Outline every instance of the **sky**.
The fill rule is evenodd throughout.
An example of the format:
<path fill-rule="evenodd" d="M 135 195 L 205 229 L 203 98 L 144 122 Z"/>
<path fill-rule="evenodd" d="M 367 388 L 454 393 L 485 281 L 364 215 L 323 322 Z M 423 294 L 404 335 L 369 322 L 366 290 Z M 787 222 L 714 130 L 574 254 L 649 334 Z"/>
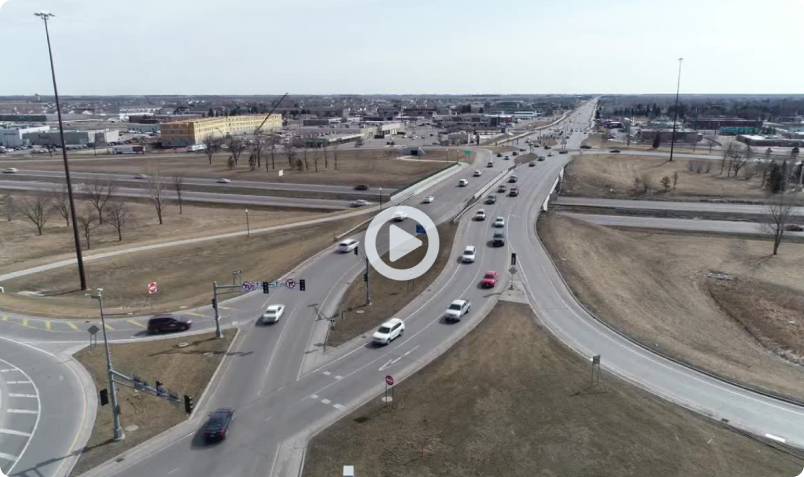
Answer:
<path fill-rule="evenodd" d="M 0 95 L 52 94 L 44 27 L 32 13 L 43 10 L 56 14 L 49 25 L 61 95 L 168 94 L 476 94 L 560 94 L 583 93 L 618 94 L 675 93 L 679 59 L 683 56 L 681 93 L 711 93 L 804 94 L 804 36 L 801 32 L 804 0 L 638 0 L 403 0 L 0 0 Z"/>

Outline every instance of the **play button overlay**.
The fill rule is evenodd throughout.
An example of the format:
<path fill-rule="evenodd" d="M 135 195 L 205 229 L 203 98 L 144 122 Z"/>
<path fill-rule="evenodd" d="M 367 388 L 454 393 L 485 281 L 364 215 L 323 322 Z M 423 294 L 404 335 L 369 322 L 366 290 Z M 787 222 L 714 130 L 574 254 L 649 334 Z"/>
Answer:
<path fill-rule="evenodd" d="M 389 257 L 391 262 L 395 262 L 422 245 L 422 241 L 411 235 L 395 225 L 391 225 L 389 232 Z"/>
<path fill-rule="evenodd" d="M 415 208 L 404 206 L 397 206 L 385 210 L 374 218 L 369 225 L 365 238 L 365 251 L 370 263 L 375 270 L 387 278 L 398 281 L 406 281 L 420 277 L 433 265 L 438 255 L 439 243 L 438 233 L 435 225 L 425 213 Z M 410 269 L 398 269 L 390 267 L 381 259 L 377 249 L 377 243 L 379 232 L 386 222 L 391 221 L 397 212 L 404 212 L 410 220 L 417 223 L 423 228 L 428 240 L 427 250 L 422 261 Z M 391 224 L 388 233 L 389 258 L 392 263 L 397 261 L 406 255 L 422 246 L 424 242 L 395 224 Z"/>

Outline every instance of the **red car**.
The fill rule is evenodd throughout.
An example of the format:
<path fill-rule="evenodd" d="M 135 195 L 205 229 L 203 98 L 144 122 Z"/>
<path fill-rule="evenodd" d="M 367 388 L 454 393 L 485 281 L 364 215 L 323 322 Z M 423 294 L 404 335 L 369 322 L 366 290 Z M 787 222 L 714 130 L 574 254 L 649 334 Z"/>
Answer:
<path fill-rule="evenodd" d="M 497 271 L 487 271 L 483 277 L 480 285 L 484 288 L 493 288 L 496 284 L 499 276 Z"/>

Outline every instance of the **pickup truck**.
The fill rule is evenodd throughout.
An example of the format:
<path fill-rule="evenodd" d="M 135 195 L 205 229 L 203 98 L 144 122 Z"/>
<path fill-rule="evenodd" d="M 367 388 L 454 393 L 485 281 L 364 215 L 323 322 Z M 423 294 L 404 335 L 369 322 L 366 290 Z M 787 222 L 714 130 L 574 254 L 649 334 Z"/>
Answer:
<path fill-rule="evenodd" d="M 445 313 L 445 317 L 447 321 L 460 321 L 463 315 L 467 314 L 469 311 L 471 306 L 471 302 L 467 300 L 459 299 L 453 301 L 448 308 Z"/>

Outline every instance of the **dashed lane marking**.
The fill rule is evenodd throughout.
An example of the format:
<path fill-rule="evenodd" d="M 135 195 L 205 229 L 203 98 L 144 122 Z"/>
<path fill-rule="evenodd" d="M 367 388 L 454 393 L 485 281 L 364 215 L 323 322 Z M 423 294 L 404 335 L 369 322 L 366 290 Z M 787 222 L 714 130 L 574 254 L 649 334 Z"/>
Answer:
<path fill-rule="evenodd" d="M 346 409 L 346 407 L 340 404 L 335 404 L 332 406 L 341 411 L 345 411 Z"/>
<path fill-rule="evenodd" d="M 33 435 L 32 434 L 20 431 L 13 430 L 9 429 L 0 429 L 0 434 L 14 435 L 19 436 L 26 437 L 30 437 Z"/>
<path fill-rule="evenodd" d="M 331 375 L 331 372 L 327 371 L 325 371 L 324 370 L 323 375 L 327 376 Z"/>
<path fill-rule="evenodd" d="M 74 324 L 71 322 L 66 322 L 67 325 L 71 328 L 76 331 L 78 331 L 78 327 Z"/>
<path fill-rule="evenodd" d="M 109 325 L 107 324 L 105 325 L 106 329 L 107 329 L 111 331 L 115 331 L 115 329 Z"/>
<path fill-rule="evenodd" d="M 319 397 L 320 396 L 314 394 L 309 397 L 312 399 L 317 400 Z"/>
<path fill-rule="evenodd" d="M 336 380 L 340 380 L 343 379 L 343 376 L 337 375 L 334 377 Z"/>
<path fill-rule="evenodd" d="M 142 328 L 147 328 L 146 326 L 136 321 L 132 320 L 127 320 L 127 322 Z"/>
<path fill-rule="evenodd" d="M 38 411 L 36 410 L 15 409 L 8 409 L 7 411 L 8 413 L 23 414 L 38 414 Z"/>
<path fill-rule="evenodd" d="M 11 369 L 0 369 L 0 373 L 4 373 L 8 372 L 17 371 L 17 369 L 13 368 L 9 368 Z"/>
<path fill-rule="evenodd" d="M 32 382 L 30 381 L 7 381 L 6 384 L 8 385 L 27 384 L 32 384 Z"/>
<path fill-rule="evenodd" d="M 328 404 L 327 405 L 331 403 L 331 401 L 327 399 L 323 399 L 320 401 L 324 404 Z"/>
<path fill-rule="evenodd" d="M 0 459 L 3 459 L 12 462 L 16 462 L 17 459 L 19 459 L 15 456 L 8 454 L 0 452 Z"/>

